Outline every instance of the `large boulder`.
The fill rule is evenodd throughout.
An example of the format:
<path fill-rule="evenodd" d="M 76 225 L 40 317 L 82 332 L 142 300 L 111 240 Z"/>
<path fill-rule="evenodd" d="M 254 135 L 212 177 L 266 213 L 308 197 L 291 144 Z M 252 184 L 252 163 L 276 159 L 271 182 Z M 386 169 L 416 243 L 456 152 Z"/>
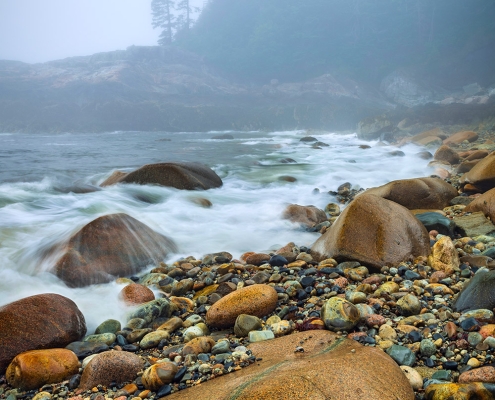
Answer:
<path fill-rule="evenodd" d="M 368 189 L 364 194 L 372 194 L 394 202 L 403 206 L 411 210 L 418 209 L 442 209 L 448 206 L 451 199 L 457 196 L 457 190 L 450 184 L 439 178 L 423 177 L 425 178 L 419 178 L 399 180 L 393 181 L 379 187 Z"/>
<path fill-rule="evenodd" d="M 150 264 L 157 264 L 171 251 L 175 251 L 175 245 L 171 240 L 156 232 L 137 220 L 123 213 L 101 216 L 89 223 L 71 237 L 66 247 L 64 255 L 60 258 L 55 267 L 55 274 L 70 287 L 81 287 L 93 284 L 109 282 L 115 278 L 133 274 Z"/>
<path fill-rule="evenodd" d="M 421 256 L 428 257 L 430 250 L 430 245 L 428 232 L 422 224 L 409 210 L 398 204 L 372 194 L 364 193 L 356 198 L 350 203 L 337 220 L 312 246 L 311 253 L 314 259 L 321 260 L 332 257 L 338 261 L 356 260 L 365 265 L 379 269 L 385 265 L 395 265 L 401 262 Z"/>
<path fill-rule="evenodd" d="M 468 204 L 464 210 L 466 212 L 474 213 L 475 212 L 481 212 L 493 222 L 495 222 L 495 188 L 491 189 L 475 199 L 469 204 Z"/>
<path fill-rule="evenodd" d="M 461 177 L 459 181 L 462 185 L 470 184 L 475 187 L 481 192 L 487 191 L 495 187 L 495 151 L 484 158 L 480 161 L 470 170 Z"/>
<path fill-rule="evenodd" d="M 495 308 L 495 271 L 480 271 L 473 276 L 464 286 L 454 303 L 454 308 L 456 311 L 463 312 L 480 309 L 486 309 L 491 310 Z"/>
<path fill-rule="evenodd" d="M 45 349 L 65 347 L 72 342 L 79 340 L 86 334 L 86 323 L 83 315 L 73 301 L 57 294 L 42 294 L 25 298 L 6 305 L 0 308 L 0 374 L 4 373 L 7 367 L 14 357 L 23 352 L 30 350 Z"/>
<path fill-rule="evenodd" d="M 220 400 L 276 399 L 351 400 L 373 399 L 390 400 L 394 399 L 409 400 L 414 399 L 414 393 L 407 378 L 396 363 L 385 353 L 377 348 L 366 347 L 351 339 L 343 338 L 332 332 L 321 330 L 315 330 L 310 332 L 300 332 L 274 339 L 250 344 L 249 349 L 258 357 L 258 361 L 250 366 L 227 376 L 221 376 L 184 391 L 174 393 L 166 398 L 172 400 L 195 400 L 208 394 L 208 398 Z M 302 347 L 303 351 L 295 351 L 297 347 Z"/>
<path fill-rule="evenodd" d="M 455 133 L 447 138 L 442 142 L 446 145 L 453 144 L 459 144 L 465 141 L 472 142 L 478 139 L 478 134 L 472 131 L 462 131 Z"/>
<path fill-rule="evenodd" d="M 118 183 L 132 183 L 144 185 L 149 184 L 153 184 L 185 190 L 205 190 L 222 186 L 223 183 L 221 179 L 215 172 L 205 165 L 198 163 L 187 163 L 172 162 L 168 163 L 161 163 L 144 165 L 135 171 L 128 173 L 124 173 L 120 171 L 116 171 L 106 180 L 101 185 L 102 187 L 112 185 Z"/>

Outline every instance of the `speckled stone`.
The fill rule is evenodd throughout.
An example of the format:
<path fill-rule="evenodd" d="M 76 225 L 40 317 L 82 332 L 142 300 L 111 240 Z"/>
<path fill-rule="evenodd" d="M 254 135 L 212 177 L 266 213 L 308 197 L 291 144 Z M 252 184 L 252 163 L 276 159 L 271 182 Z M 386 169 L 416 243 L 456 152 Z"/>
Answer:
<path fill-rule="evenodd" d="M 245 314 L 240 314 L 237 318 L 235 322 L 234 328 L 234 332 L 237 337 L 247 337 L 250 331 L 261 329 L 262 325 L 262 321 L 258 317 Z"/>
<path fill-rule="evenodd" d="M 122 383 L 134 380 L 137 374 L 142 368 L 143 365 L 140 357 L 132 353 L 119 351 L 108 351 L 96 355 L 86 367 L 83 372 L 79 388 L 83 390 L 88 390 L 100 384 L 105 385 L 109 385 L 113 382 L 118 383 Z"/>
<path fill-rule="evenodd" d="M 193 339 L 185 345 L 182 351 L 183 355 L 193 354 L 197 355 L 201 353 L 208 353 L 212 350 L 210 349 L 215 345 L 215 341 L 210 337 L 206 336 L 201 336 L 203 337 L 198 337 Z"/>
<path fill-rule="evenodd" d="M 206 322 L 209 326 L 219 328 L 232 327 L 240 314 L 254 315 L 260 318 L 272 312 L 276 308 L 278 297 L 277 292 L 271 286 L 260 284 L 256 284 L 235 291 L 222 298 L 210 307 L 206 315 Z"/>
<path fill-rule="evenodd" d="M 275 399 L 279 400 L 300 399 L 325 400 L 356 400 L 369 399 L 392 400 L 414 400 L 414 395 L 408 380 L 393 360 L 380 350 L 370 347 L 365 347 L 350 339 L 340 338 L 328 331 L 313 331 L 296 333 L 271 340 L 252 344 L 248 347 L 262 360 L 237 372 L 232 376 L 222 376 L 186 390 L 171 394 L 167 399 L 174 400 L 196 400 L 208 394 L 208 398 L 219 400 Z M 294 350 L 299 346 L 303 348 L 304 352 Z"/>
<path fill-rule="evenodd" d="M 415 354 L 408 348 L 403 346 L 397 345 L 393 345 L 387 349 L 387 354 L 389 354 L 391 358 L 395 360 L 399 365 L 404 365 L 412 367 L 416 360 Z"/>
<path fill-rule="evenodd" d="M 486 386 L 480 382 L 475 383 L 457 384 L 453 383 L 437 384 L 432 384 L 427 387 L 425 393 L 427 400 L 448 400 L 452 399 L 459 400 L 466 400 L 483 399 L 490 400 L 494 398 L 495 392 L 495 386 L 491 385 Z"/>
<path fill-rule="evenodd" d="M 495 367 L 491 366 L 484 366 L 464 372 L 460 375 L 458 380 L 460 384 L 461 383 L 483 382 L 488 383 L 495 383 Z"/>
<path fill-rule="evenodd" d="M 143 349 L 147 349 L 155 347 L 163 340 L 171 338 L 170 337 L 170 335 L 168 331 L 162 330 L 156 330 L 158 331 L 151 332 L 147 334 L 141 339 L 140 344 L 140 348 Z"/>
<path fill-rule="evenodd" d="M 109 333 L 116 334 L 116 332 L 121 330 L 121 325 L 120 321 L 113 319 L 108 319 L 99 325 L 95 330 L 95 334 Z"/>
<path fill-rule="evenodd" d="M 421 305 L 418 298 L 414 295 L 409 293 L 397 301 L 397 305 L 402 315 L 407 316 L 416 315 L 420 313 L 421 309 Z"/>
<path fill-rule="evenodd" d="M 68 378 L 78 372 L 79 364 L 78 358 L 72 351 L 65 349 L 49 349 L 45 350 L 33 350 L 22 353 L 16 356 L 10 364 L 6 372 L 6 378 L 9 384 L 17 388 L 24 390 L 29 390 L 41 387 L 45 384 L 56 383 Z"/>

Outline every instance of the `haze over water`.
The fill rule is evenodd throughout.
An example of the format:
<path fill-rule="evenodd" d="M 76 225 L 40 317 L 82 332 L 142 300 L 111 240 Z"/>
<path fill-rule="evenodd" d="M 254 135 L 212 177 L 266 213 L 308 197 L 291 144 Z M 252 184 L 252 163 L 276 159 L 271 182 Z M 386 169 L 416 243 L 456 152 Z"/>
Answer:
<path fill-rule="evenodd" d="M 123 286 L 114 283 L 78 289 L 69 289 L 49 271 L 60 256 L 49 251 L 54 245 L 65 243 L 72 234 L 97 217 L 113 213 L 124 212 L 175 241 L 179 249 L 178 254 L 171 254 L 165 261 L 170 262 L 189 255 L 200 257 L 210 252 L 229 251 L 236 259 L 245 251 L 266 251 L 278 248 L 292 241 L 301 246 L 310 246 L 319 237 L 318 233 L 305 232 L 281 216 L 287 204 L 314 205 L 321 208 L 337 200 L 327 191 L 335 191 L 342 183 L 351 182 L 354 188 L 367 188 L 384 184 L 391 180 L 427 176 L 433 172 L 427 162 L 415 155 L 423 149 L 413 144 L 400 148 L 406 154 L 402 157 L 389 154 L 397 147 L 361 141 L 355 135 L 324 132 L 289 131 L 285 132 L 231 132 L 233 140 L 211 140 L 216 133 L 114 132 L 99 134 L 0 134 L 0 306 L 30 295 L 49 292 L 62 294 L 76 302 L 86 318 L 89 332 L 108 317 L 124 320 L 125 311 L 116 296 Z M 96 187 L 116 169 L 131 170 L 145 164 L 168 161 L 200 162 L 210 166 L 222 179 L 224 184 L 221 188 L 204 191 L 183 191 L 158 186 L 118 185 L 87 193 L 87 188 Z M 309 134 L 330 146 L 315 149 L 299 140 Z M 202 208 L 191 200 L 202 196 L 212 202 L 212 208 Z M 288 175 L 298 180 L 291 183 L 279 179 Z M 371 149 L 360 149 L 359 144 L 369 144 Z M 292 158 L 297 163 L 283 163 L 286 158 Z"/>

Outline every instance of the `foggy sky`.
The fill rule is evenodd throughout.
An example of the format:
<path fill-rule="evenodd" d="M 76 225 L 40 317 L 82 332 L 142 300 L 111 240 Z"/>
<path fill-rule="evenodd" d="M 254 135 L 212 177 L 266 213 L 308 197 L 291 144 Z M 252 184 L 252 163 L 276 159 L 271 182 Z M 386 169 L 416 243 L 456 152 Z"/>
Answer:
<path fill-rule="evenodd" d="M 153 30 L 151 24 L 151 0 L 0 0 L 0 60 L 16 60 L 31 63 L 42 62 L 74 56 L 90 55 L 99 52 L 124 49 L 131 45 L 156 45 L 160 33 L 159 29 Z M 203 5 L 203 0 L 192 0 L 193 5 L 199 6 Z"/>

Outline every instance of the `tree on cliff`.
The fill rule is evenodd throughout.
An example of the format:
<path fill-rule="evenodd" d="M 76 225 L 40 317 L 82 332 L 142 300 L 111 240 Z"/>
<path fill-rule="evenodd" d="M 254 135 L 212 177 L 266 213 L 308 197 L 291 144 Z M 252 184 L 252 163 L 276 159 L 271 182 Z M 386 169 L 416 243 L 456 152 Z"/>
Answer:
<path fill-rule="evenodd" d="M 167 45 L 172 43 L 173 35 L 173 30 L 176 26 L 176 19 L 172 11 L 174 10 L 175 4 L 174 0 L 152 0 L 151 4 L 152 14 L 152 24 L 153 28 L 161 28 L 162 32 L 160 35 L 158 42 L 159 45 Z"/>

